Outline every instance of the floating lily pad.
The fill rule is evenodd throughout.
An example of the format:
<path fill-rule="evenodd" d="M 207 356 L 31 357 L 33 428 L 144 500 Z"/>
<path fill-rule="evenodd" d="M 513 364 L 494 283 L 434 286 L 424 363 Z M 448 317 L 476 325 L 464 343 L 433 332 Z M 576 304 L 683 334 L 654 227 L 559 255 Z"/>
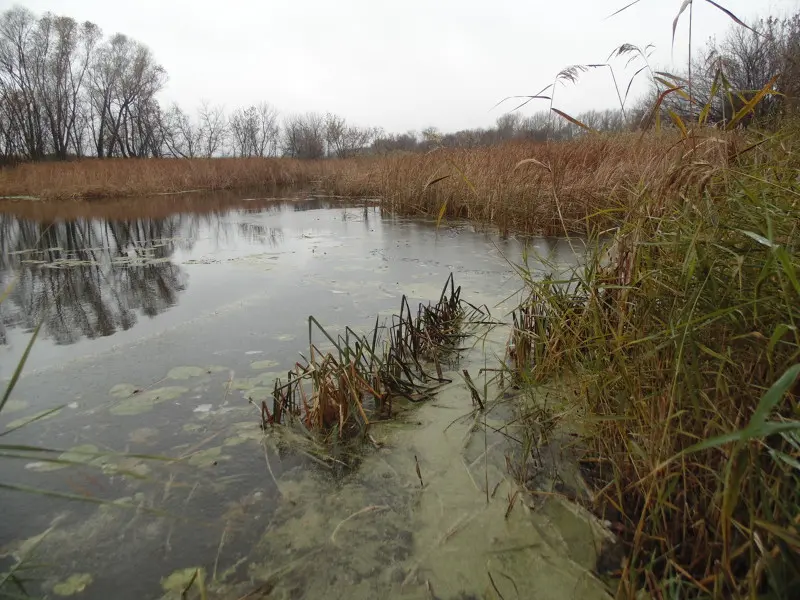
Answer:
<path fill-rule="evenodd" d="M 217 446 L 194 453 L 188 460 L 189 464 L 199 467 L 207 467 L 211 466 L 220 460 L 226 460 L 227 456 L 222 456 L 222 446 Z"/>
<path fill-rule="evenodd" d="M 17 429 L 35 421 L 40 421 L 52 418 L 58 414 L 60 410 L 55 410 L 50 409 L 41 411 L 33 415 L 14 420 L 7 425 L 7 429 Z"/>
<path fill-rule="evenodd" d="M 132 396 L 138 392 L 138 388 L 130 384 L 124 383 L 113 386 L 109 392 L 110 395 L 119 398 L 128 398 Z"/>
<path fill-rule="evenodd" d="M 272 386 L 275 380 L 282 376 L 284 374 L 277 372 L 265 372 L 250 378 L 246 378 L 234 379 L 231 384 L 231 388 L 244 391 L 250 390 L 256 387 L 263 387 Z"/>
<path fill-rule="evenodd" d="M 53 588 L 53 592 L 57 595 L 62 596 L 72 596 L 83 591 L 92 583 L 93 579 L 92 575 L 84 573 L 80 574 L 73 574 L 64 581 L 56 584 Z"/>
<path fill-rule="evenodd" d="M 193 580 L 197 586 L 205 580 L 205 569 L 198 567 L 193 567 L 185 569 L 177 570 L 165 578 L 162 578 L 161 583 L 162 587 L 165 592 L 172 592 L 182 594 Z"/>
<path fill-rule="evenodd" d="M 261 360 L 263 361 L 258 361 L 251 363 L 250 367 L 255 370 L 260 370 L 269 369 L 278 366 L 279 362 L 272 360 Z"/>
<path fill-rule="evenodd" d="M 88 463 L 95 459 L 99 450 L 94 444 L 84 444 L 73 447 L 58 456 L 62 460 L 73 462 Z"/>
<path fill-rule="evenodd" d="M 192 366 L 182 366 L 173 368 L 168 372 L 167 377 L 171 379 L 180 380 L 185 380 L 193 377 L 197 377 L 206 374 L 207 370 L 200 367 Z"/>
<path fill-rule="evenodd" d="M 73 466 L 75 463 L 84 464 L 89 464 L 97 460 L 98 448 L 91 444 L 82 444 L 69 449 L 58 456 L 58 460 L 65 462 L 57 462 L 41 461 L 29 463 L 24 467 L 28 470 L 38 472 L 48 472 L 55 471 Z"/>
<path fill-rule="evenodd" d="M 115 415 L 122 416 L 127 416 L 140 414 L 152 410 L 156 404 L 177 398 L 188 391 L 187 387 L 171 386 L 156 389 L 134 395 L 125 399 L 111 407 L 110 412 Z"/>

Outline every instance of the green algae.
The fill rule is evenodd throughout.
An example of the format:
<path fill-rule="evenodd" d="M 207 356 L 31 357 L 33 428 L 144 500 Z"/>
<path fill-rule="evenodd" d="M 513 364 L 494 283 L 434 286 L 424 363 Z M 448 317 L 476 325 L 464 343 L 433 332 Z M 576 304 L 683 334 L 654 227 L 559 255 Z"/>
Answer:
<path fill-rule="evenodd" d="M 250 367 L 255 370 L 263 370 L 272 368 L 277 366 L 281 363 L 273 360 L 262 360 L 260 361 L 251 362 Z"/>
<path fill-rule="evenodd" d="M 205 570 L 201 567 L 189 567 L 191 568 L 180 569 L 175 571 L 166 577 L 162 578 L 161 583 L 162 588 L 165 593 L 164 598 L 182 598 L 186 589 L 191 586 L 198 586 L 201 590 L 204 586 L 206 575 Z"/>
<path fill-rule="evenodd" d="M 56 595 L 66 597 L 75 595 L 82 592 L 92 583 L 93 579 L 92 575 L 84 573 L 79 574 L 74 574 L 68 577 L 65 581 L 58 583 L 53 586 L 53 591 Z"/>
<path fill-rule="evenodd" d="M 220 460 L 227 460 L 231 457 L 222 454 L 223 446 L 218 446 L 196 452 L 189 457 L 188 461 L 191 465 L 202 468 L 213 466 Z"/>

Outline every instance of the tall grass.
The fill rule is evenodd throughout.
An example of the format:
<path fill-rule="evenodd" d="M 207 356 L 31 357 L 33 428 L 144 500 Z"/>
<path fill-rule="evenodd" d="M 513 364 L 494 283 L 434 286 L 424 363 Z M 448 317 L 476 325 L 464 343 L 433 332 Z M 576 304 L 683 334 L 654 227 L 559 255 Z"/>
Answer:
<path fill-rule="evenodd" d="M 344 195 L 381 197 L 386 208 L 398 214 L 442 218 L 464 218 L 494 225 L 504 230 L 528 233 L 563 234 L 564 230 L 585 232 L 595 225 L 610 225 L 624 219 L 635 197 L 629 192 L 646 179 L 663 180 L 683 154 L 679 135 L 674 131 L 664 133 L 589 135 L 577 140 L 557 143 L 511 142 L 497 146 L 459 149 L 443 147 L 424 154 L 407 154 L 340 160 L 304 161 L 289 159 L 202 159 L 88 160 L 75 162 L 28 164 L 0 171 L 0 196 L 29 196 L 46 200 L 114 198 L 161 194 L 164 208 L 183 198 L 175 193 L 190 190 L 238 190 L 247 195 L 254 189 L 293 186 Z M 718 150 L 736 146 L 738 135 L 717 131 L 705 133 L 697 159 L 723 165 L 726 154 Z M 148 210 L 158 211 L 159 198 L 150 198 Z M 35 203 L 12 201 L 14 206 L 6 209 L 20 212 L 20 205 Z M 80 210 L 80 204 L 63 206 L 66 211 Z"/>
<path fill-rule="evenodd" d="M 142 196 L 200 190 L 246 189 L 294 186 L 319 187 L 335 192 L 341 188 L 351 194 L 366 195 L 373 191 L 369 186 L 369 160 L 304 161 L 285 158 L 215 158 L 211 159 L 119 159 L 101 160 L 91 159 L 63 162 L 29 163 L 0 170 L 0 196 L 26 196 L 51 200 L 108 198 L 128 196 Z"/>
<path fill-rule="evenodd" d="M 464 218 L 492 224 L 506 231 L 546 234 L 564 234 L 565 230 L 572 232 L 586 232 L 597 226 L 606 226 L 624 220 L 634 200 L 630 191 L 643 181 L 652 177 L 663 180 L 681 157 L 679 138 L 673 132 L 653 133 L 637 134 L 588 135 L 573 141 L 541 144 L 529 143 L 511 143 L 498 147 L 463 149 L 440 149 L 425 155 L 390 158 L 383 164 L 379 179 L 383 200 L 390 210 L 402 214 Z M 703 153 L 703 159 L 716 164 L 725 159 L 719 148 L 735 143 L 735 136 L 715 131 Z"/>
<path fill-rule="evenodd" d="M 643 587 L 655 598 L 714 597 L 797 598 L 800 591 L 800 386 L 796 381 L 800 359 L 800 177 L 800 127 L 788 122 L 781 132 L 715 164 L 697 160 L 687 138 L 683 158 L 668 171 L 648 177 L 631 194 L 628 216 L 608 244 L 597 238 L 585 266 L 561 280 L 539 279 L 523 264 L 519 269 L 530 295 L 515 317 L 514 356 L 521 375 L 536 384 L 558 378 L 585 415 L 586 474 L 594 485 L 596 510 L 613 523 L 627 549 L 627 558 L 620 568 L 622 597 L 634 597 Z"/>

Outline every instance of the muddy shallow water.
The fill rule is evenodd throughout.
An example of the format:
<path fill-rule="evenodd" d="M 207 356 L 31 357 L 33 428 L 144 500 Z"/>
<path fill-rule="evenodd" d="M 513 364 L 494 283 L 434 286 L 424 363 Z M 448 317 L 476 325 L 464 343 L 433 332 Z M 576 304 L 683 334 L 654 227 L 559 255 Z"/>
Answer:
<path fill-rule="evenodd" d="M 25 425 L 0 439 L 3 444 L 37 445 L 62 450 L 62 462 L 0 458 L 1 482 L 104 501 L 98 504 L 19 491 L 1 490 L 0 544 L 6 568 L 21 556 L 45 566 L 34 572 L 42 581 L 30 590 L 47 597 L 110 598 L 179 598 L 192 577 L 203 580 L 209 598 L 497 598 L 601 598 L 604 588 L 590 573 L 602 534 L 580 510 L 556 497 L 531 509 L 521 500 L 506 514 L 515 487 L 506 468 L 507 438 L 475 426 L 469 392 L 457 372 L 433 402 L 400 407 L 400 418 L 372 426 L 374 442 L 352 472 L 321 463 L 300 437 L 280 428 L 262 435 L 251 399 L 258 402 L 308 347 L 308 315 L 313 315 L 333 334 L 348 325 L 364 329 L 397 310 L 403 293 L 413 301 L 436 300 L 450 271 L 469 302 L 488 305 L 497 320 L 506 320 L 519 284 L 505 259 L 519 261 L 524 242 L 477 231 L 469 226 L 442 226 L 384 215 L 372 202 L 346 206 L 324 198 L 211 202 L 206 198 L 194 205 L 191 198 L 150 218 L 132 202 L 116 208 L 61 210 L 66 219 L 39 207 L 0 214 L 0 286 L 15 285 L 0 309 L 0 377 L 10 377 L 36 323 L 44 321 L 24 374 L 0 418 L 0 431 Z M 489 367 L 501 352 L 505 332 L 498 328 L 464 355 L 457 369 Z M 562 263 L 576 260 L 564 241 L 539 239 L 525 242 Z M 488 430 L 502 428 L 504 415 L 490 412 Z M 425 486 L 421 487 L 415 469 L 418 461 Z"/>

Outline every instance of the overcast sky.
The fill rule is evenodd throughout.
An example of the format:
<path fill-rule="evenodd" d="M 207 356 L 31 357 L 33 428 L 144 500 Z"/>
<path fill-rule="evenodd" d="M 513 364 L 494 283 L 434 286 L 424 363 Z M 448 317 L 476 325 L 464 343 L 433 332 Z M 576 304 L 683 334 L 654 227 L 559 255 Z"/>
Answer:
<path fill-rule="evenodd" d="M 535 93 L 548 84 L 562 67 L 575 63 L 604 62 L 611 51 L 625 41 L 639 45 L 655 44 L 654 67 L 673 68 L 685 63 L 688 19 L 682 20 L 671 52 L 672 21 L 682 0 L 645 0 L 612 19 L 605 18 L 630 0 L 399 0 L 135 0 L 127 3 L 108 0 L 25 0 L 22 4 L 38 14 L 47 11 L 97 23 L 106 34 L 125 33 L 148 45 L 170 76 L 161 98 L 166 104 L 175 101 L 192 111 L 202 99 L 232 108 L 267 100 L 283 113 L 312 111 L 335 112 L 358 124 L 381 126 L 393 132 L 436 126 L 445 131 L 490 126 L 503 110 L 490 108 L 506 95 Z M 614 107 L 616 96 L 608 72 L 597 71 L 574 86 L 557 89 L 555 107 L 573 113 L 592 108 Z M 758 15 L 783 14 L 798 7 L 797 0 L 717 0 L 746 21 Z M 724 31 L 732 22 L 726 16 L 702 0 L 695 0 L 694 40 L 696 44 Z M 19 2 L 0 0 L 3 11 Z M 547 107 L 542 103 L 523 109 L 528 112 Z M 621 88 L 628 84 L 624 74 L 618 73 Z"/>

